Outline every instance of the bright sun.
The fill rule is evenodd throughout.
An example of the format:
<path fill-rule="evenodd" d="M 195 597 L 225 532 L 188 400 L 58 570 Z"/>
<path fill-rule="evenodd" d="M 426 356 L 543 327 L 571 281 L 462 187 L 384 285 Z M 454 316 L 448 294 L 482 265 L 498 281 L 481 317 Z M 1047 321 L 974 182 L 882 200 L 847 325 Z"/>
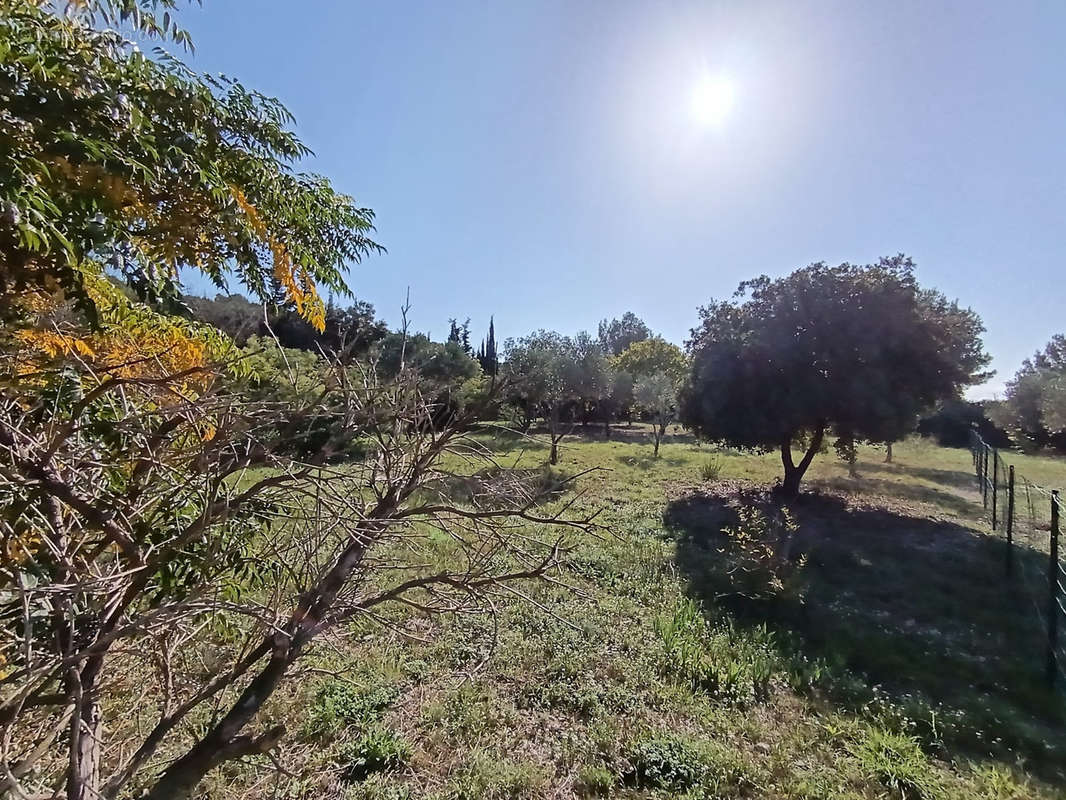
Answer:
<path fill-rule="evenodd" d="M 706 76 L 699 81 L 693 89 L 691 97 L 691 109 L 694 119 L 699 123 L 707 127 L 716 127 L 723 123 L 728 116 L 734 103 L 735 92 L 732 82 L 721 76 Z"/>

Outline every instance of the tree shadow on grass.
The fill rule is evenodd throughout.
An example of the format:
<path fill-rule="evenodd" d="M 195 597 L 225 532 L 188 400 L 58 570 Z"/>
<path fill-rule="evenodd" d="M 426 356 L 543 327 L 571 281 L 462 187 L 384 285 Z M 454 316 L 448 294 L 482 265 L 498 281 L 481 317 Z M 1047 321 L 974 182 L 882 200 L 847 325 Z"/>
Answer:
<path fill-rule="evenodd" d="M 813 482 L 819 487 L 827 489 L 834 493 L 864 497 L 877 496 L 898 501 L 904 505 L 918 503 L 939 507 L 961 517 L 975 517 L 979 510 L 972 499 L 961 495 L 954 491 L 900 481 L 867 477 L 860 472 L 859 477 L 837 478 Z M 909 509 L 917 514 L 920 509 Z M 864 464 L 862 473 L 867 469 Z"/>
<path fill-rule="evenodd" d="M 950 470 L 915 466 L 896 462 L 891 464 L 879 463 L 863 463 L 860 471 L 893 474 L 901 474 L 915 477 L 929 482 L 936 483 L 955 489 L 974 491 L 978 485 L 974 472 L 967 471 Z"/>
<path fill-rule="evenodd" d="M 687 493 L 669 502 L 663 520 L 677 535 L 677 563 L 692 596 L 731 611 L 741 624 L 766 624 L 778 631 L 784 658 L 825 659 L 831 674 L 814 690 L 829 703 L 859 712 L 873 699 L 872 685 L 903 708 L 934 707 L 938 716 L 932 737 L 969 752 L 1011 760 L 1029 758 L 1033 769 L 1053 781 L 1064 782 L 1066 700 L 1047 688 L 1043 679 L 1045 634 L 1028 593 L 1005 576 L 1005 543 L 948 521 L 929 519 L 870 504 L 858 505 L 831 494 L 808 494 L 788 506 L 796 526 L 789 557 L 794 567 L 784 589 L 755 599 L 737 594 L 737 574 L 727 553 L 737 554 L 722 527 L 738 525 L 740 507 L 754 505 L 775 511 L 777 499 L 762 490 Z M 1034 561 L 1032 574 L 1046 574 L 1046 555 L 1018 550 L 1015 558 Z M 929 711 L 919 724 L 930 725 Z"/>

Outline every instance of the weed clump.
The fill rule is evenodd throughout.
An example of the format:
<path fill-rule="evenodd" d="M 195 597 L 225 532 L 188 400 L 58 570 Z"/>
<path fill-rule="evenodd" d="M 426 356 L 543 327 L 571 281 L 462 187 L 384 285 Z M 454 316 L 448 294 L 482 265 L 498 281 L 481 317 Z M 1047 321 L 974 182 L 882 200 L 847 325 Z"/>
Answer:
<path fill-rule="evenodd" d="M 383 711 L 399 697 L 399 689 L 393 686 L 361 687 L 339 680 L 330 680 L 323 684 L 312 702 L 304 731 L 307 738 L 321 738 L 335 735 L 348 726 L 365 727 L 379 719 Z"/>
<path fill-rule="evenodd" d="M 914 800 L 929 800 L 939 795 L 939 788 L 929 769 L 929 765 L 916 738 L 877 728 L 871 728 L 866 736 L 856 743 L 849 746 L 849 750 L 860 762 L 870 778 L 878 780 L 897 795 Z"/>
<path fill-rule="evenodd" d="M 717 455 L 703 462 L 700 467 L 700 476 L 702 480 L 706 482 L 717 481 L 720 476 L 722 467 L 721 460 Z"/>
<path fill-rule="evenodd" d="M 410 757 L 411 751 L 410 745 L 405 740 L 389 729 L 375 725 L 368 729 L 357 739 L 344 746 L 338 755 L 338 762 L 344 769 L 343 774 L 346 781 L 353 782 L 362 781 L 372 774 L 394 770 L 404 765 Z"/>
<path fill-rule="evenodd" d="M 710 766 L 704 754 L 698 747 L 684 739 L 673 736 L 656 736 L 639 742 L 633 747 L 628 757 L 630 768 L 623 776 L 625 784 L 644 789 L 666 789 L 676 791 L 683 791 L 701 784 L 708 775 Z"/>

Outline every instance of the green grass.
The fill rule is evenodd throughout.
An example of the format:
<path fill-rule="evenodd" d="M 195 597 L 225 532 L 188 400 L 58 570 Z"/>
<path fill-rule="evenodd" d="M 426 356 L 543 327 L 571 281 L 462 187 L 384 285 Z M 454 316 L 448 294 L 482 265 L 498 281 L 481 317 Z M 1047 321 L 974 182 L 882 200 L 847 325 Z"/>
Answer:
<path fill-rule="evenodd" d="M 565 440 L 558 469 L 564 475 L 599 466 L 544 509 L 576 500 L 576 509 L 602 508 L 609 535 L 576 540 L 565 581 L 522 587 L 551 615 L 517 598 L 498 600 L 496 620 L 477 615 L 425 618 L 403 607 L 388 610 L 394 629 L 361 622 L 313 656 L 323 677 L 295 684 L 271 711 L 301 732 L 278 756 L 295 777 L 281 777 L 278 797 L 460 798 L 616 797 L 621 798 L 1052 798 L 1066 788 L 1066 706 L 1041 684 L 1042 654 L 1031 605 L 1005 582 L 1002 540 L 986 523 L 967 453 L 913 440 L 896 446 L 892 465 L 875 448 L 861 448 L 856 479 L 828 452 L 815 460 L 806 488 L 818 490 L 793 504 L 786 517 L 765 490 L 779 474 L 778 458 L 719 450 L 670 434 L 656 460 L 645 428 L 634 426 Z M 513 437 L 483 438 L 519 470 L 540 471 L 547 452 Z M 212 797 L 262 796 L 261 774 L 248 766 L 214 779 Z M 1012 455 L 1018 470 L 1045 484 L 1066 483 L 1066 461 Z"/>

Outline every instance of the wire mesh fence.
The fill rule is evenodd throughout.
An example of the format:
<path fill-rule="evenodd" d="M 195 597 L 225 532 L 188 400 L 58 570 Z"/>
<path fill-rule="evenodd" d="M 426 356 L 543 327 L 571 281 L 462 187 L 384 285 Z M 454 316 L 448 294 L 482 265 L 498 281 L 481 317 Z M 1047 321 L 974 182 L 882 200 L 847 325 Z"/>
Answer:
<path fill-rule="evenodd" d="M 989 445 L 974 430 L 971 434 L 971 450 L 980 493 L 993 531 L 1003 535 L 1005 543 L 1004 569 L 1011 584 L 1026 597 L 1044 638 L 1043 646 L 1044 672 L 1049 684 L 1063 687 L 1066 674 L 1066 641 L 1062 630 L 1066 621 L 1066 567 L 1063 562 L 1064 553 L 1059 541 L 1063 501 L 1058 490 L 1038 485 L 1016 471 L 1015 466 L 1006 462 L 999 450 Z"/>

